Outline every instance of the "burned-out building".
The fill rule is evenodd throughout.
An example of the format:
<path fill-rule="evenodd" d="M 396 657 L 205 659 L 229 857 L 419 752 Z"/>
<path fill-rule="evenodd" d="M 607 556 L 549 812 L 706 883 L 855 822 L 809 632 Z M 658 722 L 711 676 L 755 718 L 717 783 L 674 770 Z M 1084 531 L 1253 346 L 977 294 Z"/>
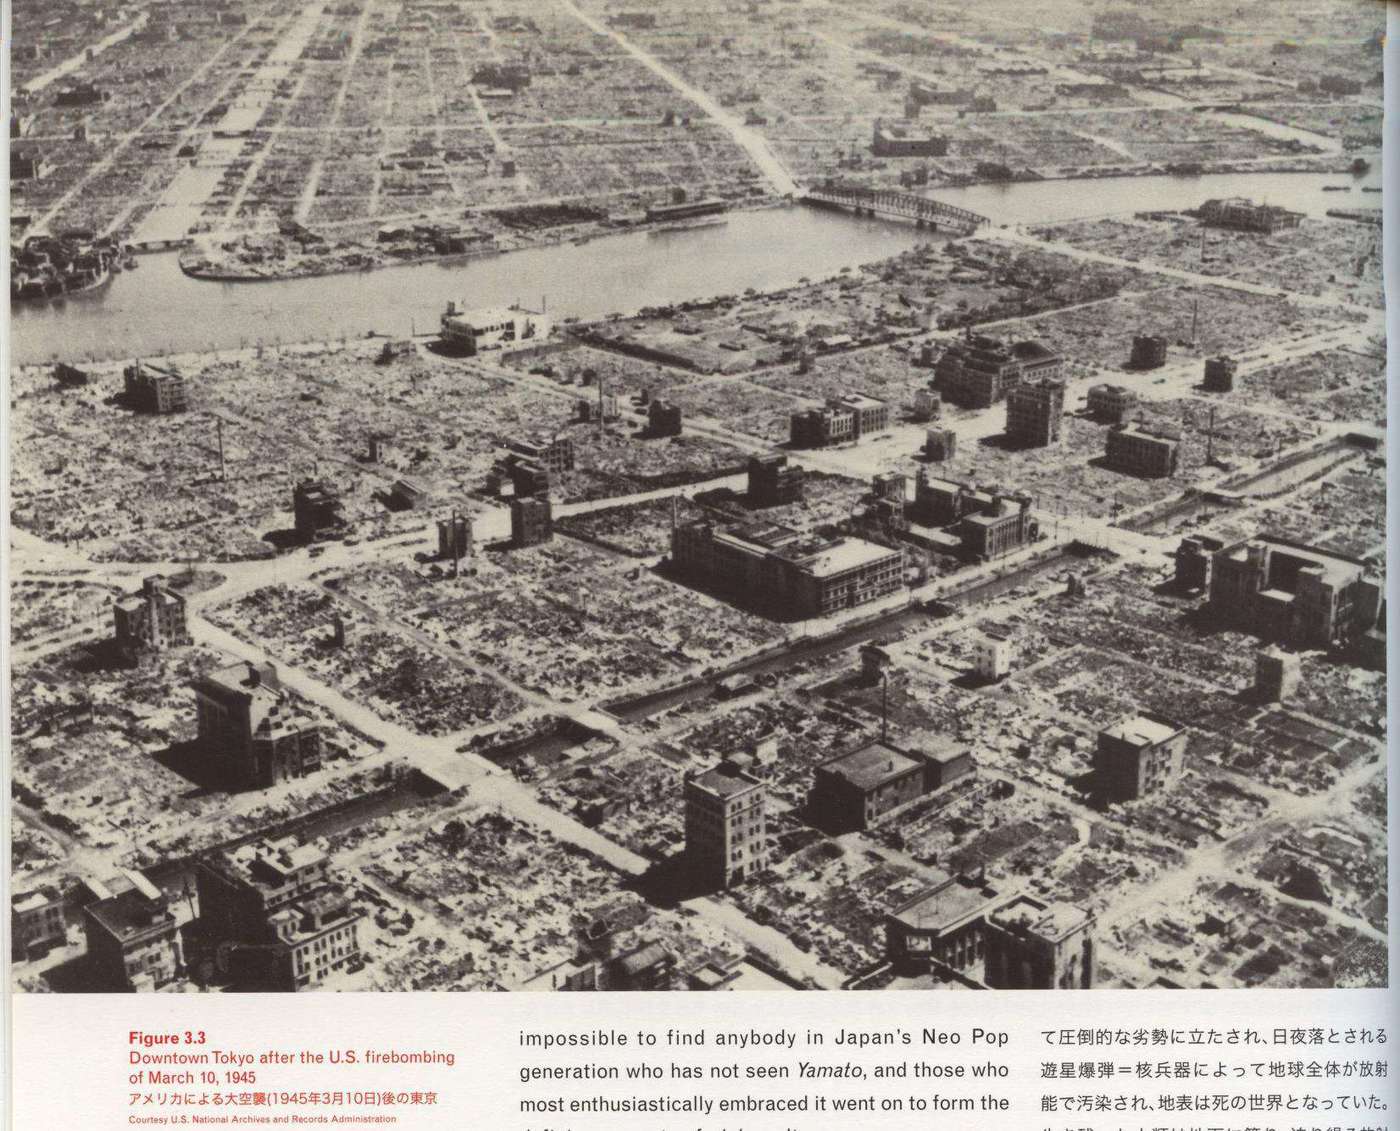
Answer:
<path fill-rule="evenodd" d="M 871 828 L 891 816 L 895 811 L 973 771 L 972 756 L 966 748 L 939 735 L 925 735 L 903 747 L 882 739 L 824 761 L 816 768 L 808 805 L 814 822 L 835 833 Z"/>
<path fill-rule="evenodd" d="M 138 361 L 123 368 L 125 402 L 136 411 L 149 414 L 164 415 L 185 411 L 188 407 L 188 392 L 185 378 L 175 369 L 159 367 L 145 362 Z"/>
<path fill-rule="evenodd" d="M 114 892 L 99 881 L 91 884 L 100 897 L 83 908 L 88 967 L 95 982 L 105 989 L 126 992 L 153 991 L 171 983 L 182 973 L 184 965 L 183 939 L 169 897 L 138 871 L 125 871 Z"/>
<path fill-rule="evenodd" d="M 996 339 L 983 335 L 970 335 L 950 344 L 935 366 L 934 386 L 944 398 L 966 407 L 986 408 L 1005 398 L 1011 390 L 1025 383 L 1059 379 L 1063 372 L 1064 358 L 1039 342 L 1031 340 L 1017 342 L 1009 346 Z"/>
<path fill-rule="evenodd" d="M 684 789 L 685 819 L 685 857 L 688 870 L 706 886 L 724 889 L 751 878 L 766 867 L 768 862 L 766 804 L 766 786 L 762 780 L 727 760 L 706 771 L 687 775 Z"/>
<path fill-rule="evenodd" d="M 359 963 L 358 924 L 363 915 L 355 910 L 347 890 L 330 877 L 328 857 L 321 849 L 288 836 L 276 840 L 266 839 L 211 853 L 201 860 L 197 870 L 201 929 L 223 954 L 229 977 L 238 988 L 268 991 L 296 991 L 317 986 L 334 972 Z"/>
<path fill-rule="evenodd" d="M 1225 543 L 1209 536 L 1197 535 L 1183 538 L 1174 554 L 1174 582 L 1177 588 L 1187 591 L 1206 591 L 1210 584 L 1214 555 L 1225 547 Z"/>
<path fill-rule="evenodd" d="M 1138 402 L 1137 393 L 1123 386 L 1111 384 L 1100 384 L 1092 387 L 1088 392 L 1086 406 L 1089 414 L 1097 419 L 1115 424 L 1125 423 Z"/>
<path fill-rule="evenodd" d="M 1044 447 L 1060 439 L 1065 390 L 1062 381 L 1049 379 L 1023 381 L 1009 391 L 1006 397 L 1006 416 L 1005 435 L 1012 444 L 1023 447 Z"/>
<path fill-rule="evenodd" d="M 674 403 L 659 399 L 653 399 L 648 406 L 648 415 L 647 434 L 652 437 L 671 437 L 681 435 L 683 430 L 683 416 L 681 408 Z"/>
<path fill-rule="evenodd" d="M 240 661 L 208 673 L 194 683 L 198 724 L 199 753 L 213 763 L 225 782 L 245 788 L 266 788 L 287 779 L 305 776 L 321 768 L 322 743 L 319 727 L 295 710 L 278 680 L 274 665 Z"/>
<path fill-rule="evenodd" d="M 140 591 L 116 601 L 113 607 L 114 633 L 118 649 L 130 657 L 147 650 L 156 650 L 190 644 L 185 596 L 169 587 L 165 578 L 158 575 L 145 577 Z"/>
<path fill-rule="evenodd" d="M 470 517 L 454 514 L 450 518 L 437 521 L 438 547 L 438 558 L 445 560 L 456 560 L 470 557 L 473 551 L 473 529 Z"/>
<path fill-rule="evenodd" d="M 1361 559 L 1278 538 L 1264 537 L 1231 545 L 1213 553 L 1209 582 L 1209 608 L 1220 620 L 1266 638 L 1278 638 L 1305 648 L 1346 647 L 1378 626 L 1382 603 L 1381 585 Z"/>
<path fill-rule="evenodd" d="M 521 548 L 548 543 L 553 538 L 553 521 L 552 502 L 546 494 L 512 499 L 510 510 L 511 516 L 511 538 L 513 546 Z"/>
<path fill-rule="evenodd" d="M 343 533 L 346 525 L 340 493 L 333 484 L 321 479 L 305 479 L 296 484 L 293 490 L 294 528 L 299 539 L 306 542 Z"/>
<path fill-rule="evenodd" d="M 923 453 L 925 459 L 931 462 L 945 462 L 955 458 L 957 447 L 957 433 L 949 428 L 931 428 L 926 431 Z"/>
<path fill-rule="evenodd" d="M 1169 788 L 1180 775 L 1188 736 L 1184 728 L 1163 716 L 1151 712 L 1127 718 L 1099 733 L 1094 759 L 1094 793 L 1108 801 L 1132 801 Z"/>
<path fill-rule="evenodd" d="M 1128 367 L 1137 370 L 1149 370 L 1159 368 L 1165 365 L 1168 353 L 1168 343 L 1166 338 L 1158 335 L 1136 335 L 1133 340 Z"/>
<path fill-rule="evenodd" d="M 1203 386 L 1208 392 L 1229 392 L 1233 391 L 1237 369 L 1237 362 L 1229 357 L 1221 356 L 1207 359 L 1204 364 L 1204 373 Z"/>
<path fill-rule="evenodd" d="M 762 609 L 770 615 L 795 619 L 824 616 L 897 593 L 903 585 L 904 552 L 857 538 L 831 539 L 804 535 L 772 522 L 753 522 L 719 526 L 705 520 L 676 526 L 671 537 L 671 566 L 678 575 L 733 599 Z"/>
<path fill-rule="evenodd" d="M 1004 893 L 980 878 L 961 875 L 947 878 L 886 915 L 886 957 L 898 973 L 936 972 L 977 988 L 1016 989 L 1092 989 L 1096 978 L 1094 915 L 1067 903 L 1047 902 L 1020 892 Z"/>
<path fill-rule="evenodd" d="M 948 152 L 948 138 L 940 135 L 917 135 L 903 125 L 891 125 L 877 118 L 873 126 L 871 153 L 878 157 L 937 157 L 946 156 Z"/>
<path fill-rule="evenodd" d="M 851 393 L 832 398 L 820 409 L 803 410 L 792 414 L 790 421 L 790 442 L 794 448 L 814 448 L 858 440 L 863 436 L 886 429 L 889 425 L 889 406 L 887 402 L 860 394 Z"/>
<path fill-rule="evenodd" d="M 805 472 L 802 467 L 789 464 L 787 455 L 779 453 L 768 453 L 749 457 L 748 469 L 747 499 L 753 506 L 764 507 L 784 505 L 800 501 L 803 497 Z"/>
<path fill-rule="evenodd" d="M 1022 548 L 1039 536 L 1039 525 L 1033 515 L 1031 496 L 1023 492 L 1005 492 L 995 489 L 982 490 L 970 484 L 930 477 L 922 467 L 915 479 L 915 497 L 906 509 L 910 520 L 921 525 L 949 530 L 957 538 L 960 552 L 975 558 L 986 559 L 995 558 Z"/>
<path fill-rule="evenodd" d="M 23 892 L 13 892 L 11 896 L 11 952 L 13 958 L 22 959 L 37 957 L 66 941 L 66 918 L 62 894 L 55 886 L 45 884 Z"/>
<path fill-rule="evenodd" d="M 1140 422 L 1117 424 L 1106 433 L 1105 465 L 1112 470 L 1142 478 L 1166 478 L 1176 474 L 1179 466 L 1181 440 L 1179 434 L 1166 428 L 1152 428 Z"/>
<path fill-rule="evenodd" d="M 1240 198 L 1207 200 L 1201 207 L 1199 213 L 1202 223 L 1211 226 L 1267 234 L 1300 226 L 1304 214 Z"/>

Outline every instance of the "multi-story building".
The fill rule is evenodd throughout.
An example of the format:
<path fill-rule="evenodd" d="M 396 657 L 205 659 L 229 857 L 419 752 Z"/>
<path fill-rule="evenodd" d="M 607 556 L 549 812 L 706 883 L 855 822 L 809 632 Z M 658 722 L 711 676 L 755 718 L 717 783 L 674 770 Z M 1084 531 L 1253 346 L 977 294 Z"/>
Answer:
<path fill-rule="evenodd" d="M 242 988 L 275 991 L 295 991 L 317 985 L 333 972 L 359 962 L 358 922 L 363 915 L 354 909 L 348 892 L 330 878 L 327 856 L 318 848 L 289 836 L 276 840 L 263 840 L 211 854 L 200 862 L 197 873 L 201 925 L 209 939 L 216 940 L 234 983 Z"/>
<path fill-rule="evenodd" d="M 1163 367 L 1167 361 L 1168 345 L 1166 337 L 1151 335 L 1136 335 L 1133 340 L 1129 363 L 1130 368 L 1138 370 L 1148 370 Z"/>
<path fill-rule="evenodd" d="M 1162 716 L 1150 712 L 1125 719 L 1099 733 L 1094 760 L 1095 792 L 1109 801 L 1132 801 L 1169 788 L 1180 774 L 1188 735 L 1181 726 Z"/>
<path fill-rule="evenodd" d="M 1023 383 L 1059 379 L 1063 371 L 1063 358 L 1036 341 L 1020 341 L 1008 347 L 996 339 L 981 335 L 970 335 L 949 345 L 935 366 L 934 386 L 946 399 L 968 407 L 985 408 L 1005 398 L 1010 391 Z"/>
<path fill-rule="evenodd" d="M 727 888 L 752 877 L 767 866 L 768 857 L 765 803 L 766 787 L 763 781 L 727 760 L 706 771 L 688 775 L 684 787 L 685 811 L 685 860 L 693 875 L 708 887 Z"/>
<path fill-rule="evenodd" d="M 748 478 L 747 497 L 749 502 L 758 507 L 768 507 L 789 504 L 803 499 L 805 472 L 800 466 L 789 466 L 787 456 L 778 452 L 751 456 L 748 465 Z"/>
<path fill-rule="evenodd" d="M 1209 609 L 1225 623 L 1237 625 L 1262 637 L 1284 639 L 1304 648 L 1346 647 L 1377 627 L 1381 612 L 1381 587 L 1362 560 L 1277 538 L 1267 537 L 1232 545 L 1213 553 L 1209 582 Z"/>
<path fill-rule="evenodd" d="M 470 357 L 484 350 L 532 344 L 545 340 L 551 332 L 551 320 L 546 315 L 516 307 L 502 307 L 468 310 L 451 301 L 442 317 L 440 335 L 443 346 Z"/>
<path fill-rule="evenodd" d="M 998 557 L 1021 548 L 1038 537 L 1039 527 L 1033 516 L 1031 496 L 1023 492 L 1010 493 L 994 490 L 980 490 L 973 485 L 929 477 L 925 469 L 920 468 L 915 480 L 915 498 L 906 510 L 914 523 L 942 529 L 951 528 L 958 541 L 960 552 L 981 559 Z"/>
<path fill-rule="evenodd" d="M 941 395 L 930 388 L 922 388 L 915 391 L 913 407 L 913 419 L 917 422 L 927 422 L 939 416 L 941 409 Z"/>
<path fill-rule="evenodd" d="M 1233 391 L 1237 365 L 1234 359 L 1224 356 L 1207 359 L 1204 364 L 1204 377 L 1203 386 L 1208 392 L 1229 392 Z"/>
<path fill-rule="evenodd" d="M 1207 200 L 1200 208 L 1199 214 L 1203 223 L 1210 226 L 1270 234 L 1281 230 L 1299 227 L 1304 214 L 1286 210 L 1280 207 L 1267 205 L 1240 198 Z"/>
<path fill-rule="evenodd" d="M 978 633 L 973 642 L 973 670 L 979 679 L 989 682 L 1001 680 L 1009 674 L 1011 669 L 1012 641 L 1004 635 L 988 631 Z"/>
<path fill-rule="evenodd" d="M 946 156 L 948 151 L 948 140 L 945 136 L 933 135 L 920 137 L 912 134 L 904 127 L 885 124 L 882 120 L 876 119 L 873 129 L 871 152 L 876 157 L 903 157 L 914 156 L 935 157 Z"/>
<path fill-rule="evenodd" d="M 1005 495 L 997 494 L 990 509 L 963 518 L 957 525 L 956 533 L 960 537 L 964 553 L 979 560 L 991 560 L 1019 550 L 1030 543 L 1038 534 L 1038 524 L 1032 515 L 1030 495 Z"/>
<path fill-rule="evenodd" d="M 679 406 L 665 400 L 655 399 L 648 404 L 648 417 L 647 434 L 653 437 L 668 437 L 681 435 L 683 430 L 683 414 Z"/>
<path fill-rule="evenodd" d="M 1092 989 L 1095 979 L 1094 915 L 1067 902 L 1048 902 L 1023 894 L 998 907 L 987 918 L 985 930 L 985 983 L 995 989 Z"/>
<path fill-rule="evenodd" d="M 456 560 L 470 557 L 473 550 L 473 530 L 471 520 L 466 516 L 454 514 L 451 518 L 437 521 L 438 543 L 438 558 L 445 560 Z"/>
<path fill-rule="evenodd" d="M 84 923 L 89 967 L 96 982 L 106 988 L 119 991 L 146 991 L 158 989 L 174 981 L 183 969 L 183 947 L 177 920 L 167 895 L 138 872 L 124 873 L 131 886 L 116 894 L 108 894 L 84 907 Z"/>
<path fill-rule="evenodd" d="M 552 502 L 546 494 L 513 499 L 511 503 L 511 526 L 512 544 L 520 549 L 549 542 L 553 537 L 552 514 Z"/>
<path fill-rule="evenodd" d="M 856 538 L 830 539 L 803 536 L 789 528 L 764 521 L 721 527 L 702 521 L 677 526 L 672 532 L 671 563 L 677 574 L 763 611 L 766 615 L 796 619 L 827 615 L 896 593 L 903 585 L 904 552 Z"/>
<path fill-rule="evenodd" d="M 176 370 L 162 368 L 138 361 L 123 369 L 125 399 L 132 408 L 139 412 L 164 415 L 184 411 L 188 408 L 188 396 L 185 378 Z"/>
<path fill-rule="evenodd" d="M 1084 910 L 1064 903 L 1048 903 L 1019 892 L 1004 894 L 981 879 L 960 875 L 945 880 L 886 915 L 886 957 L 899 972 L 937 971 L 976 988 L 1038 989 L 1085 989 L 1093 987 L 1095 976 L 1094 916 Z"/>
<path fill-rule="evenodd" d="M 1208 590 L 1212 573 L 1214 555 L 1226 545 L 1220 540 L 1207 536 L 1198 535 L 1184 538 L 1174 553 L 1174 580 L 1176 587 L 1182 590 Z"/>
<path fill-rule="evenodd" d="M 1283 702 L 1293 697 L 1301 681 L 1301 660 L 1297 654 L 1284 652 L 1276 644 L 1257 650 L 1254 689 L 1255 697 L 1263 702 Z"/>
<path fill-rule="evenodd" d="M 198 723 L 198 739 L 202 750 L 222 772 L 221 776 L 230 785 L 246 788 L 266 788 L 286 779 L 302 777 L 321 768 L 321 736 L 319 727 L 297 712 L 281 689 L 274 666 L 240 661 L 209 673 L 194 682 Z"/>
<path fill-rule="evenodd" d="M 402 477 L 395 480 L 389 491 L 389 499 L 394 509 L 403 510 L 416 510 L 429 500 L 430 492 L 427 485 L 418 480 L 406 477 Z"/>
<path fill-rule="evenodd" d="M 951 428 L 931 428 L 926 431 L 926 437 L 923 449 L 925 459 L 934 462 L 945 462 L 954 458 L 956 454 L 957 434 Z"/>
<path fill-rule="evenodd" d="M 1087 396 L 1087 410 L 1095 418 L 1116 424 L 1126 422 L 1137 403 L 1137 394 L 1123 386 L 1108 384 L 1099 384 L 1090 389 Z"/>
<path fill-rule="evenodd" d="M 939 789 L 973 770 L 970 752 L 939 736 L 927 735 L 913 748 L 902 748 L 881 739 L 823 762 L 816 769 L 808 806 L 816 822 L 836 833 L 875 827 L 901 807 Z"/>
<path fill-rule="evenodd" d="M 515 459 L 528 461 L 554 474 L 561 474 L 575 469 L 576 463 L 575 448 L 572 438 L 566 435 L 555 435 L 548 440 L 522 439 L 511 441 L 508 446 L 507 460 Z"/>
<path fill-rule="evenodd" d="M 1005 435 L 1012 444 L 1024 447 L 1044 447 L 1056 441 L 1060 438 L 1065 391 L 1063 383 L 1059 380 L 1040 379 L 1031 381 L 1023 381 L 1007 393 Z"/>
<path fill-rule="evenodd" d="M 114 630 L 117 647 L 129 657 L 145 650 L 155 650 L 191 644 L 191 637 L 188 631 L 186 601 L 183 595 L 169 588 L 165 578 L 156 574 L 144 578 L 141 590 L 116 602 L 113 607 Z"/>
<path fill-rule="evenodd" d="M 11 944 L 12 958 L 23 959 L 36 957 L 66 941 L 66 923 L 63 896 L 55 886 L 45 884 L 26 892 L 14 892 L 11 897 Z"/>
<path fill-rule="evenodd" d="M 889 406 L 886 402 L 859 394 L 847 394 L 831 399 L 822 408 L 795 412 L 790 419 L 790 440 L 794 448 L 813 448 L 857 440 L 862 436 L 887 429 L 889 422 Z"/>
<path fill-rule="evenodd" d="M 1137 422 L 1114 425 L 1106 434 L 1106 466 L 1115 471 L 1144 478 L 1163 478 L 1175 475 L 1179 467 L 1180 437 L 1164 429 L 1155 429 Z"/>
<path fill-rule="evenodd" d="M 302 541 L 311 541 L 318 538 L 336 534 L 344 530 L 346 524 L 340 495 L 333 485 L 324 480 L 306 479 L 298 483 L 293 490 L 294 527 L 298 536 Z"/>

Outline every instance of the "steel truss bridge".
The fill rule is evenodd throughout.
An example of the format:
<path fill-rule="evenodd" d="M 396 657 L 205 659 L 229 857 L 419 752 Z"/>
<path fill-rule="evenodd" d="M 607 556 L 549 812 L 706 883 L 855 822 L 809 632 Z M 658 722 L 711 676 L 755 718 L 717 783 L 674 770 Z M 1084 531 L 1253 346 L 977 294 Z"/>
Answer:
<path fill-rule="evenodd" d="M 913 220 L 936 229 L 951 229 L 967 234 L 990 222 L 989 218 L 968 210 L 910 194 L 889 190 L 873 190 L 862 187 L 828 184 L 807 190 L 800 198 L 806 203 L 821 207 L 846 208 L 869 214 L 885 214 Z"/>

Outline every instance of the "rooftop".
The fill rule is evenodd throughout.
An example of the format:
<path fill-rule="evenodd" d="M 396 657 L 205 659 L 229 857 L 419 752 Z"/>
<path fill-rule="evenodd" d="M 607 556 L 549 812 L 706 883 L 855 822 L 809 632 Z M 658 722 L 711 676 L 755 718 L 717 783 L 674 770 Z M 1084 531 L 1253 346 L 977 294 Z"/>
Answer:
<path fill-rule="evenodd" d="M 1179 733 L 1181 729 L 1168 721 L 1159 717 L 1144 715 L 1125 719 L 1103 732 L 1106 736 L 1139 746 L 1156 744 L 1166 741 Z"/>
<path fill-rule="evenodd" d="M 87 910 L 92 919 L 120 942 L 142 934 L 154 928 L 175 928 L 175 919 L 163 895 L 158 899 L 152 899 L 135 887 L 89 905 Z"/>
<path fill-rule="evenodd" d="M 730 526 L 716 533 L 716 539 L 739 541 L 768 551 L 790 543 L 799 537 L 798 532 L 788 527 L 772 522 L 757 521 Z"/>
<path fill-rule="evenodd" d="M 900 555 L 901 551 L 856 538 L 846 538 L 801 556 L 796 560 L 803 570 L 817 577 L 831 576 Z"/>
<path fill-rule="evenodd" d="M 999 897 L 997 890 L 983 882 L 962 876 L 948 879 L 938 886 L 925 892 L 892 913 L 895 920 L 910 929 L 943 933 L 949 932 L 986 913 Z"/>
<path fill-rule="evenodd" d="M 836 775 L 856 788 L 865 791 L 877 788 L 887 782 L 918 768 L 919 763 L 891 745 L 877 741 L 823 763 L 821 769 L 825 772 Z"/>
<path fill-rule="evenodd" d="M 1020 895 L 994 912 L 989 920 L 996 925 L 1017 934 L 1031 934 L 1054 941 L 1082 927 L 1090 917 L 1085 910 L 1063 902 L 1054 902 L 1047 904 L 1027 895 Z"/>
<path fill-rule="evenodd" d="M 252 884 L 279 886 L 288 882 L 300 872 L 324 861 L 325 854 L 315 844 L 300 844 L 294 837 L 288 836 L 280 839 L 255 841 L 222 853 L 222 857 L 242 879 Z"/>
<path fill-rule="evenodd" d="M 726 800 L 739 796 L 763 785 L 761 780 L 732 765 L 722 763 L 688 780 L 688 784 L 721 800 Z"/>

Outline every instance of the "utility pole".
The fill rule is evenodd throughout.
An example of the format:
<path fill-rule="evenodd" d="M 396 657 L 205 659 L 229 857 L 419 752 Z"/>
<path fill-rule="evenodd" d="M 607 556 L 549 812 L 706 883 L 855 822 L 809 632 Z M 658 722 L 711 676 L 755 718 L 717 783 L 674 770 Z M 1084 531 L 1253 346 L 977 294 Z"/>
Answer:
<path fill-rule="evenodd" d="M 1207 433 L 1208 447 L 1206 464 L 1209 466 L 1214 466 L 1213 443 L 1215 432 L 1215 418 L 1216 410 L 1213 405 L 1209 411 L 1209 421 Z"/>
<path fill-rule="evenodd" d="M 215 414 L 220 470 L 220 478 L 221 482 L 226 482 L 226 472 L 225 453 L 223 439 L 223 421 L 222 417 Z"/>
<path fill-rule="evenodd" d="M 1192 348 L 1196 348 L 1197 340 L 1198 314 L 1199 306 L 1199 299 L 1198 296 L 1193 299 L 1193 310 L 1191 336 L 1191 342 Z"/>
<path fill-rule="evenodd" d="M 888 692 L 889 674 L 887 669 L 882 674 L 882 715 L 881 738 L 882 742 L 887 741 L 888 733 Z"/>

